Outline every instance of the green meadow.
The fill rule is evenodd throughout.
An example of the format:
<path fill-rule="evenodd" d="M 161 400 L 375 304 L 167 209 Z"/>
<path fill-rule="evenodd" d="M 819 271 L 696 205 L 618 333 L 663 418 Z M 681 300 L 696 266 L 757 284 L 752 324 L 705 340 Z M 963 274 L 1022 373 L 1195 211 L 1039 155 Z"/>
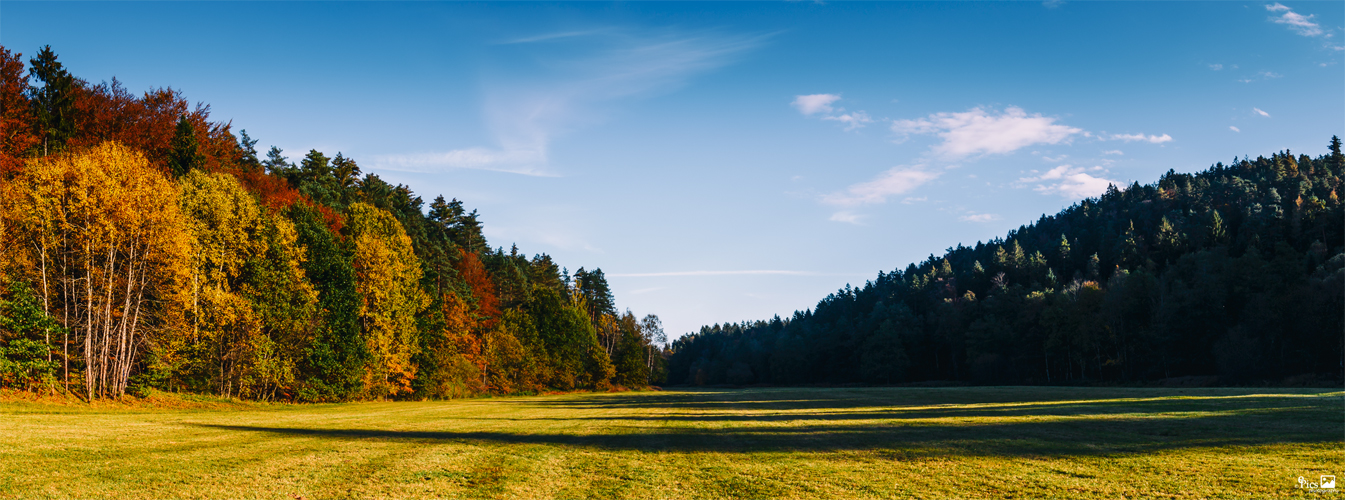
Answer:
<path fill-rule="evenodd" d="M 1338 390 L 1246 388 L 1202 389 L 996 387 L 954 388 L 797 388 L 717 389 L 575 394 L 427 402 L 273 405 L 161 397 L 137 404 L 62 404 L 11 398 L 0 404 L 0 498 L 1022 498 L 1241 498 L 1329 496 L 1297 488 L 1297 478 L 1333 474 L 1345 478 L 1345 394 Z"/>

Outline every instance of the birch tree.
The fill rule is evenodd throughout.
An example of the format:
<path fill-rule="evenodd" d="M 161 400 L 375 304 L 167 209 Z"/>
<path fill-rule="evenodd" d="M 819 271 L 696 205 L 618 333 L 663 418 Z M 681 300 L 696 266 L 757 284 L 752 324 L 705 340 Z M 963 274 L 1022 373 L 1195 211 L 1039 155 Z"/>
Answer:
<path fill-rule="evenodd" d="M 13 183 L 13 196 L 7 199 L 16 252 L 26 253 L 25 259 L 33 265 L 26 271 L 42 297 L 44 309 L 75 338 L 62 338 L 63 371 L 69 384 L 72 342 L 82 361 L 82 374 L 85 395 L 89 398 L 123 395 L 140 352 L 179 322 L 188 277 L 185 266 L 189 243 L 176 202 L 177 187 L 150 167 L 142 154 L 115 143 L 104 143 L 85 152 L 62 154 L 31 160 Z"/>

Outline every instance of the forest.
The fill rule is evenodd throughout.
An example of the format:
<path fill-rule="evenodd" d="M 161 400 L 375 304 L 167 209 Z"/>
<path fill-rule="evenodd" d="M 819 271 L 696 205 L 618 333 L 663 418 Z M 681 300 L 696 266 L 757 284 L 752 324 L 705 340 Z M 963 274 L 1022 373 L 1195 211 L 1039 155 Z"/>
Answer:
<path fill-rule="evenodd" d="M 791 317 L 708 326 L 672 342 L 667 381 L 673 384 L 909 384 L 934 383 L 1013 384 L 1127 384 L 1196 376 L 1225 385 L 1340 382 L 1345 361 L 1345 213 L 1338 194 L 1345 165 L 1339 138 L 1331 137 L 1327 154 L 1313 158 L 1285 150 L 1266 157 L 1235 159 L 1191 175 L 1170 170 L 1154 184 L 1117 187 L 987 242 L 947 249 L 943 255 L 880 274 L 860 287 L 847 286 Z"/>
<path fill-rule="evenodd" d="M 568 271 L 543 253 L 528 257 L 516 247 L 492 249 L 483 236 L 480 215 L 457 200 L 437 196 L 428 204 L 410 189 L 362 172 L 355 159 L 311 150 L 295 163 L 274 146 L 262 156 L 244 129 L 235 135 L 229 122 L 212 121 L 208 104 L 191 105 L 181 93 L 165 86 L 134 95 L 115 79 L 95 85 L 72 75 L 48 46 L 24 63 L 21 54 L 0 46 L 0 302 L 0 387 L 61 391 L 91 400 L 159 390 L 258 400 L 314 402 L 371 399 L 429 399 L 587 389 L 638 388 L 663 381 L 666 340 L 658 317 L 618 311 L 602 269 Z"/>

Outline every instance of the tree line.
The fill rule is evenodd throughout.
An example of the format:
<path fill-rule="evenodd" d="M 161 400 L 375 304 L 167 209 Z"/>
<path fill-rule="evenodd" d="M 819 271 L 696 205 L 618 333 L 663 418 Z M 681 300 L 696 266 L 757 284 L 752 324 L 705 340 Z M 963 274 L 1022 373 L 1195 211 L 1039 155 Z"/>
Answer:
<path fill-rule="evenodd" d="M 1184 376 L 1218 376 L 1221 384 L 1280 382 L 1287 378 L 1340 380 L 1345 362 L 1345 215 L 1338 192 L 1345 169 L 1339 138 L 1331 137 L 1327 154 L 1313 158 L 1284 151 L 1265 157 L 1237 159 L 1191 175 L 1170 170 L 1154 184 L 1116 187 L 988 242 L 950 248 L 943 254 L 879 275 L 861 287 L 847 286 L 791 317 L 703 327 L 672 342 L 667 379 L 674 384 L 776 384 L 855 383 L 887 384 L 945 381 L 1001 384 L 1132 383 Z"/>
<path fill-rule="evenodd" d="M 209 105 L 190 105 L 178 90 L 160 87 L 135 96 L 115 80 L 95 85 L 71 75 L 48 46 L 24 65 L 20 54 L 0 49 L 0 261 L 0 386 L 61 389 L 91 399 L 159 389 L 265 400 L 324 401 L 399 398 L 442 398 L 577 389 L 638 388 L 663 379 L 666 342 L 658 316 L 619 312 L 602 269 L 568 271 L 543 253 L 528 258 L 515 247 L 491 249 L 483 235 L 480 214 L 440 195 L 428 204 L 406 186 L 389 184 L 338 152 L 333 158 L 313 149 L 295 163 L 274 146 L 263 156 L 245 130 L 234 136 L 231 124 L 211 120 Z"/>

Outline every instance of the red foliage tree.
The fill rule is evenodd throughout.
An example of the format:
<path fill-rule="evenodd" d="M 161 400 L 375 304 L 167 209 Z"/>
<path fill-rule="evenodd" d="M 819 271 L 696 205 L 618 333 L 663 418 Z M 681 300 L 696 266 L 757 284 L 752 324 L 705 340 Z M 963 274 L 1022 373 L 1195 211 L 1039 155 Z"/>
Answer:
<path fill-rule="evenodd" d="M 24 64 L 20 59 L 21 54 L 12 52 L 0 45 L 0 179 L 10 177 L 22 167 L 22 158 L 29 149 L 40 143 L 40 138 L 34 133 L 33 116 L 29 101 L 24 93 L 27 87 L 27 77 Z"/>
<path fill-rule="evenodd" d="M 498 308 L 499 301 L 493 282 L 478 255 L 474 252 L 461 251 L 460 258 L 456 266 L 460 276 L 471 289 L 474 313 L 482 329 L 492 328 L 498 321 L 501 314 Z"/>

